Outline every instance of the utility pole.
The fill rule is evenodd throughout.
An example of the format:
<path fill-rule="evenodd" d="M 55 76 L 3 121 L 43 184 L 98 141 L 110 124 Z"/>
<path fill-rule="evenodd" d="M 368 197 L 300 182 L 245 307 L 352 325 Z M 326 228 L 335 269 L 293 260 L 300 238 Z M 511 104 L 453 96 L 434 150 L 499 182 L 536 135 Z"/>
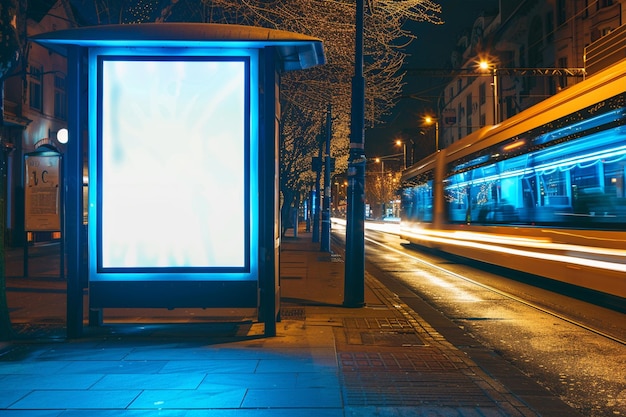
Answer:
<path fill-rule="evenodd" d="M 344 306 L 356 308 L 364 306 L 364 275 L 365 271 L 364 255 L 365 187 L 365 172 L 366 160 L 364 148 L 365 83 L 363 72 L 363 64 L 364 0 L 356 0 L 355 65 L 355 72 L 352 81 L 352 101 L 350 147 L 349 162 L 347 176 L 348 180 L 347 201 L 346 245 L 346 255 L 344 285 Z"/>

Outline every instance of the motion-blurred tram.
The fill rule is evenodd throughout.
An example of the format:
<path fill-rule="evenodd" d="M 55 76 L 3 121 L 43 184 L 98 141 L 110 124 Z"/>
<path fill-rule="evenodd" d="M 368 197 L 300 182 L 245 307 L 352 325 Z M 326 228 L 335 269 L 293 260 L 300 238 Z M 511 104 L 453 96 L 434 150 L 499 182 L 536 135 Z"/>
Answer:
<path fill-rule="evenodd" d="M 623 299 L 626 304 L 626 58 L 612 66 L 514 116 L 495 126 L 487 126 L 411 166 L 402 173 L 401 236 L 412 243 L 437 249 L 461 256 L 556 280 Z"/>

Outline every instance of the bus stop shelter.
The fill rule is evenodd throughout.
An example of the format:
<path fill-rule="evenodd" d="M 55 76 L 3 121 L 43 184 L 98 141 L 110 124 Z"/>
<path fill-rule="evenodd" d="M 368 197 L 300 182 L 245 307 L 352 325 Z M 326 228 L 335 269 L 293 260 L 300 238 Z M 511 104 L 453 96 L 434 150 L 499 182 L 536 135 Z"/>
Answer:
<path fill-rule="evenodd" d="M 88 288 L 89 309 L 101 318 L 105 308 L 255 308 L 268 336 L 275 335 L 280 302 L 279 261 L 280 233 L 279 202 L 279 175 L 280 77 L 282 72 L 310 68 L 326 61 L 320 39 L 284 31 L 235 25 L 185 23 L 93 26 L 35 35 L 32 40 L 68 56 L 68 121 L 69 139 L 64 160 L 64 217 L 63 234 L 67 256 L 67 337 L 79 337 L 83 331 L 83 289 Z"/>

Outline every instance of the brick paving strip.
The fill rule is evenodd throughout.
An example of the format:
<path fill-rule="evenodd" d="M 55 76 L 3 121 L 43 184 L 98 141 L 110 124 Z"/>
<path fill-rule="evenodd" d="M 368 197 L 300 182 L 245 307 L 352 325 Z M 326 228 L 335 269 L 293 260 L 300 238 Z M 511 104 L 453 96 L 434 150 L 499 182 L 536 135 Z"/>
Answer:
<path fill-rule="evenodd" d="M 514 396 L 509 394 L 507 389 L 484 372 L 461 352 L 449 343 L 414 311 L 370 274 L 366 272 L 366 284 L 387 307 L 370 310 L 363 309 L 364 316 L 352 315 L 343 319 L 343 328 L 335 328 L 335 334 L 345 407 L 410 408 L 430 409 L 431 415 L 471 415 L 520 416 L 535 415 L 526 405 Z"/>

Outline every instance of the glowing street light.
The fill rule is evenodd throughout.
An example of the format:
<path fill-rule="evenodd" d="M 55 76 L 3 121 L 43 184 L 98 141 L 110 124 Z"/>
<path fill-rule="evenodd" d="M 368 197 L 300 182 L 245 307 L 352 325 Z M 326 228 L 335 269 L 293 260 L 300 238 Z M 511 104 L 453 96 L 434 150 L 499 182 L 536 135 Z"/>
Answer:
<path fill-rule="evenodd" d="M 392 154 L 376 157 L 374 160 L 375 163 L 381 163 L 380 179 L 381 177 L 381 186 L 382 214 L 384 218 L 385 213 L 386 201 L 386 194 L 391 190 L 385 185 L 386 177 L 390 174 L 385 171 L 385 160 L 393 160 L 397 161 L 397 159 L 404 154 L 397 153 L 399 154 Z"/>
<path fill-rule="evenodd" d="M 398 139 L 395 143 L 398 146 L 403 146 L 403 169 L 406 169 L 406 143 Z"/>
<path fill-rule="evenodd" d="M 435 126 L 435 142 L 436 152 L 440 151 L 439 150 L 439 125 L 438 120 L 431 117 L 431 116 L 427 116 L 424 118 L 424 122 L 428 125 L 430 125 L 434 124 Z"/>
<path fill-rule="evenodd" d="M 65 128 L 61 128 L 57 133 L 57 141 L 62 144 L 66 144 L 68 141 L 68 130 Z"/>
<path fill-rule="evenodd" d="M 376 159 L 375 157 L 375 162 L 381 164 L 381 174 L 380 172 L 381 178 L 381 217 L 384 218 L 385 214 L 385 176 L 384 161 L 382 158 L 378 157 Z"/>
<path fill-rule="evenodd" d="M 499 111 L 498 82 L 497 75 L 497 70 L 496 66 L 491 64 L 485 60 L 481 60 L 478 65 L 480 70 L 485 71 L 491 71 L 493 78 L 493 91 L 494 113 L 494 125 L 499 123 L 500 120 Z"/>

